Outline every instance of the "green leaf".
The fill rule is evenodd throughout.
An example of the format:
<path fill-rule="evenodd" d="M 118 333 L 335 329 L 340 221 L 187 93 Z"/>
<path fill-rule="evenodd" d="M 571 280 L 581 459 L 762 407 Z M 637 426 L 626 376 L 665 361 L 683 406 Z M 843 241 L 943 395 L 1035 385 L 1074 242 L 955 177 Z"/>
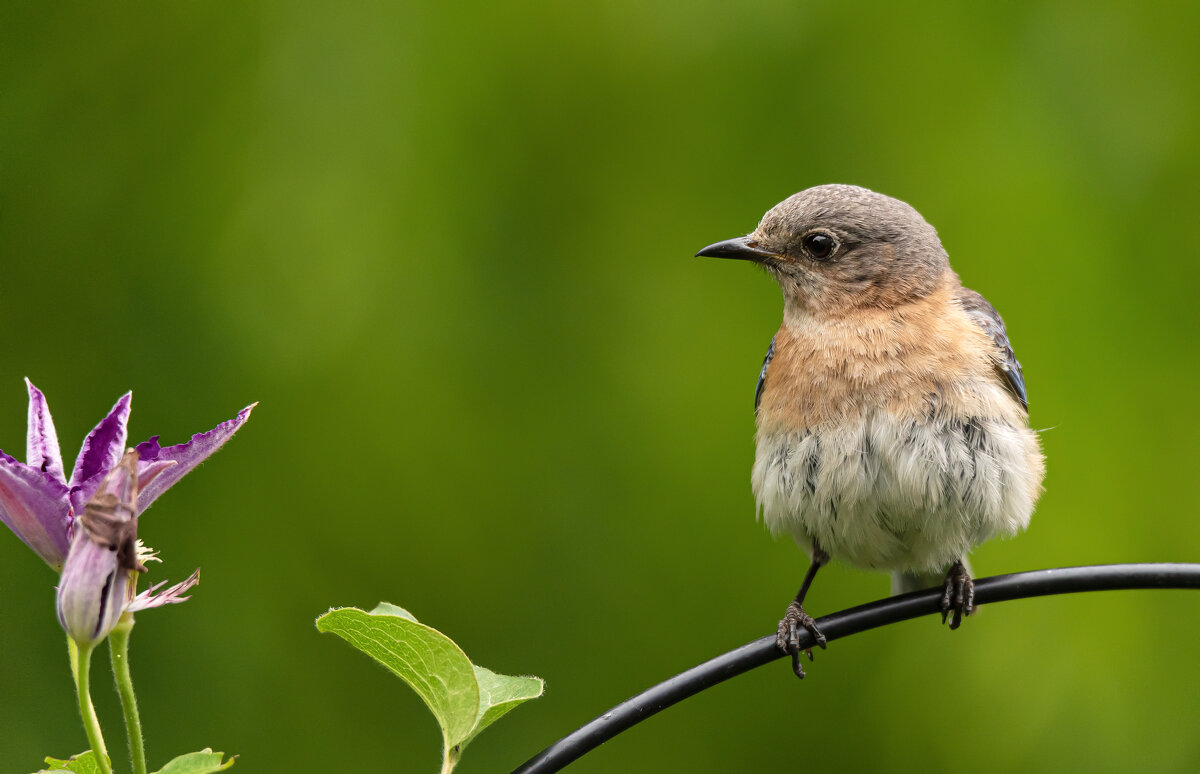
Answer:
<path fill-rule="evenodd" d="M 236 760 L 236 756 L 231 758 L 227 761 L 223 761 L 224 753 L 220 752 L 213 752 L 210 747 L 200 751 L 182 755 L 172 760 L 154 774 L 213 774 L 230 768 Z"/>
<path fill-rule="evenodd" d="M 370 614 L 356 608 L 333 609 L 316 620 L 318 631 L 336 634 L 374 659 L 403 680 L 418 694 L 434 715 L 442 729 L 444 746 L 444 771 L 452 770 L 465 746 L 481 731 L 518 705 L 543 693 L 544 685 L 540 678 L 504 676 L 473 665 L 457 644 L 437 630 L 420 623 L 407 610 L 387 603 L 380 603 Z"/>
<path fill-rule="evenodd" d="M 48 757 L 44 759 L 49 768 L 37 772 L 43 774 L 46 772 L 61 771 L 75 772 L 77 774 L 100 774 L 101 770 L 93 751 L 89 750 L 65 760 Z"/>
<path fill-rule="evenodd" d="M 433 713 L 442 728 L 446 750 L 452 748 L 465 739 L 474 726 L 479 703 L 479 692 L 471 662 L 454 642 L 437 631 L 416 621 L 407 611 L 390 606 L 367 613 L 357 608 L 333 609 L 317 620 L 317 630 L 336 634 L 383 665 L 407 683 L 421 698 Z"/>
<path fill-rule="evenodd" d="M 385 615 L 383 614 L 393 615 L 407 619 L 417 624 L 418 622 L 414 615 L 405 609 L 396 605 L 386 602 L 380 602 L 371 612 L 372 615 Z"/>
<path fill-rule="evenodd" d="M 474 666 L 475 675 L 480 692 L 480 705 L 475 725 L 468 737 L 461 743 L 463 747 L 484 729 L 516 707 L 528 700 L 540 697 L 544 691 L 544 681 L 536 677 L 499 675 L 481 666 Z"/>

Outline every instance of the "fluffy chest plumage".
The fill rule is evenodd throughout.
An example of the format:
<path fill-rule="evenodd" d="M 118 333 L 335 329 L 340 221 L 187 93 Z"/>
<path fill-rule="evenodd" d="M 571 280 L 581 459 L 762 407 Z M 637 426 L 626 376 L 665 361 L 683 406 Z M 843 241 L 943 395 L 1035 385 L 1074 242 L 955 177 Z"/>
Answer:
<path fill-rule="evenodd" d="M 927 306 L 863 316 L 853 321 L 787 321 L 775 339 L 774 355 L 762 390 L 753 487 L 763 518 L 774 531 L 790 532 L 808 550 L 814 541 L 833 556 L 872 569 L 936 570 L 965 555 L 971 546 L 998 534 L 1013 534 L 1027 524 L 1040 487 L 1042 463 L 1036 437 L 1026 426 L 1024 412 L 996 375 L 992 342 L 969 320 L 937 312 L 937 298 Z"/>

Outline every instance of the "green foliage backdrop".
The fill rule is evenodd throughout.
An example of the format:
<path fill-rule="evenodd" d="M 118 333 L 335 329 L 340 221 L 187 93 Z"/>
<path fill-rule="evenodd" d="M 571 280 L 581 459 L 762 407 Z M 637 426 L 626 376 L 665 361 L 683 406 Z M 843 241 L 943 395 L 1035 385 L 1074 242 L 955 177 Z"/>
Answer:
<path fill-rule="evenodd" d="M 134 389 L 131 441 L 158 433 L 170 444 L 262 401 L 240 436 L 147 512 L 141 534 L 167 558 L 150 580 L 203 571 L 202 584 L 184 607 L 141 614 L 132 646 L 152 764 L 205 745 L 241 754 L 237 771 L 310 771 L 365 771 L 436 771 L 439 730 L 414 694 L 312 624 L 330 605 L 402 604 L 498 672 L 544 676 L 548 691 L 474 744 L 461 772 L 502 772 L 628 695 L 714 654 L 771 631 L 806 566 L 800 552 L 755 524 L 750 487 L 753 381 L 782 306 L 773 283 L 749 266 L 690 257 L 701 245 L 750 231 L 763 211 L 793 191 L 824 182 L 858 183 L 912 202 L 939 229 L 957 271 L 1004 313 L 1029 382 L 1032 417 L 1050 457 L 1046 492 L 1028 534 L 975 552 L 980 574 L 1128 559 L 1200 561 L 1199 339 L 1200 5 L 1151 2 L 1123 8 L 1068 2 L 986 4 L 744 2 L 294 3 L 188 1 L 62 5 L 9 1 L 0 6 L 0 293 L 0 449 L 23 455 L 26 375 L 47 392 L 67 456 L 122 391 Z M 579 762 L 571 771 L 1095 771 L 1197 771 L 1200 596 L 1185 592 L 1128 592 L 997 605 L 952 634 L 928 618 L 833 644 L 797 683 L 784 662 L 708 692 L 642 725 Z M 0 535 L 0 770 L 17 773 L 84 748 L 53 599 L 54 575 L 8 533 Z M 818 615 L 885 595 L 885 577 L 838 566 L 823 573 L 809 600 Z M 101 716 L 119 723 L 104 668 L 96 671 Z"/>

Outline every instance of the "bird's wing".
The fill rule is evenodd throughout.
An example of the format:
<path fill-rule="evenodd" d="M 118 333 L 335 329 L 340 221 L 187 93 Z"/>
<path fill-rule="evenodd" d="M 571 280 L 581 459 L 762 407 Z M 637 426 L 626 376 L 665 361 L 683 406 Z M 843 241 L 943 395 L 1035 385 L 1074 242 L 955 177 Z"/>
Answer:
<path fill-rule="evenodd" d="M 962 287 L 958 293 L 958 300 L 971 319 L 992 339 L 998 350 L 995 362 L 996 368 L 1005 381 L 1006 385 L 1027 411 L 1027 392 L 1020 363 L 1017 359 L 1007 335 L 1004 323 L 1000 315 L 984 297 L 975 291 Z"/>
<path fill-rule="evenodd" d="M 755 410 L 757 413 L 761 400 L 769 366 L 774 356 L 775 350 L 775 338 L 773 337 L 770 344 L 762 365 L 758 379 L 755 392 Z"/>

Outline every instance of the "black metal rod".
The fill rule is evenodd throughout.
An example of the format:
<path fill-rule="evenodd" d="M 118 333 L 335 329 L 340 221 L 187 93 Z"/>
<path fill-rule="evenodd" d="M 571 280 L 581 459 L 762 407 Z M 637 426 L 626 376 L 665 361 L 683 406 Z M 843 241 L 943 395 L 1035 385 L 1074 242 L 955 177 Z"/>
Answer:
<path fill-rule="evenodd" d="M 556 772 L 594 748 L 658 712 L 716 684 L 785 656 L 776 646 L 776 635 L 772 633 L 685 671 L 633 697 L 552 744 L 518 768 L 511 774 L 546 774 Z M 1032 597 L 1101 590 L 1167 588 L 1200 588 L 1200 564 L 1143 563 L 1059 568 L 996 576 L 974 581 L 976 605 Z M 940 614 L 941 588 L 914 592 L 873 602 L 820 618 L 817 625 L 829 641 L 928 614 Z M 810 632 L 800 630 L 800 646 L 805 649 L 814 645 Z"/>

